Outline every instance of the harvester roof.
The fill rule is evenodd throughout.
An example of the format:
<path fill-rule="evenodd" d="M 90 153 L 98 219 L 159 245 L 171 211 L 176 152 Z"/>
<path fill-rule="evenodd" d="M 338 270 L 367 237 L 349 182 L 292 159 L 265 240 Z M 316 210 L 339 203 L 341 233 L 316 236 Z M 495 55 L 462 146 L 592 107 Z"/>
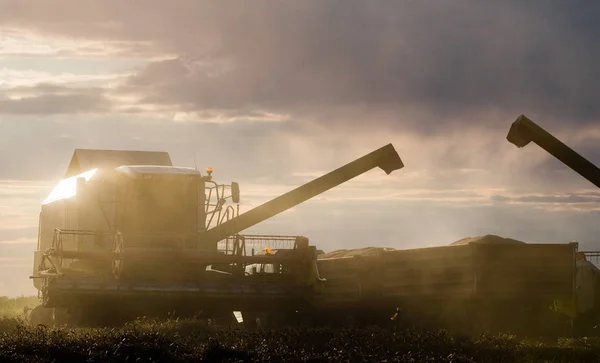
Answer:
<path fill-rule="evenodd" d="M 143 175 L 149 175 L 147 174 L 156 175 L 160 174 L 164 175 L 166 174 L 173 175 L 175 174 L 180 175 L 201 175 L 197 169 L 187 167 L 163 166 L 151 165 L 124 165 L 116 168 L 117 171 L 127 175 L 134 178 Z"/>
<path fill-rule="evenodd" d="M 65 177 L 71 177 L 96 168 L 115 168 L 124 165 L 145 165 L 168 166 L 173 166 L 168 152 L 146 151 L 112 150 L 76 149 L 74 152 L 68 168 Z"/>

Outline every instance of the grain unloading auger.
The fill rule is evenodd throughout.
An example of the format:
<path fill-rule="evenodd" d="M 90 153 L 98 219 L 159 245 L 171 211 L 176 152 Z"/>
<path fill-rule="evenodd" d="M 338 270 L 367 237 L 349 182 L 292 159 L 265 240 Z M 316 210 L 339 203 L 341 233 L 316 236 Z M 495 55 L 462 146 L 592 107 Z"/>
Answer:
<path fill-rule="evenodd" d="M 310 298 L 319 293 L 323 283 L 317 269 L 315 248 L 302 236 L 243 235 L 239 233 L 378 166 L 388 174 L 404 166 L 393 146 L 389 144 L 242 214 L 238 213 L 239 189 L 238 183 L 218 184 L 212 180 L 212 169 L 208 168 L 206 176 L 194 169 L 171 166 L 169 157 L 154 163 L 151 153 L 114 151 L 77 150 L 71 162 L 79 172 L 67 172 L 68 177 L 59 183 L 41 207 L 38 249 L 34 254 L 34 285 L 39 290 L 43 308 L 53 308 L 55 322 L 62 316 L 72 316 L 77 312 L 97 320 L 112 315 L 139 315 L 156 311 L 194 312 L 202 310 L 218 314 L 224 311 L 261 311 L 280 308 L 293 309 L 310 304 Z M 263 254 L 247 253 L 248 245 L 259 246 L 274 248 L 274 253 Z M 229 198 L 234 203 L 226 205 Z"/>

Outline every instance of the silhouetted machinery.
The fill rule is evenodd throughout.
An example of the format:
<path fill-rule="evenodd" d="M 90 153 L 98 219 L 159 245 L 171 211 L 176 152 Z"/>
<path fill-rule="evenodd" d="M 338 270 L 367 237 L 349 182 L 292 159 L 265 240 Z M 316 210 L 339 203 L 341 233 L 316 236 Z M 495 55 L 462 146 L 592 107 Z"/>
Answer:
<path fill-rule="evenodd" d="M 513 123 L 506 138 L 511 143 L 520 148 L 524 147 L 533 142 L 577 173 L 596 186 L 600 188 L 600 169 L 592 163 L 528 118 L 521 114 Z M 591 262 L 598 262 L 600 251 L 578 251 L 575 278 L 575 290 L 576 306 L 577 324 L 584 333 L 590 333 L 600 322 L 600 270 Z"/>
<path fill-rule="evenodd" d="M 533 142 L 569 167 L 589 181 L 600 188 L 600 169 L 592 163 L 566 145 L 524 115 L 520 115 L 512 124 L 506 139 L 516 146 L 520 148 L 524 147 L 531 142 Z"/>
<path fill-rule="evenodd" d="M 404 166 L 393 145 L 389 144 L 253 209 L 239 215 L 240 192 L 238 183 L 218 184 L 213 180 L 211 167 L 204 176 L 196 169 L 173 166 L 168 153 L 112 150 L 75 150 L 66 177 L 54 189 L 41 206 L 38 245 L 34 255 L 33 282 L 39 293 L 44 311 L 52 311 L 54 324 L 77 323 L 91 319 L 101 321 L 117 316 L 142 315 L 146 313 L 173 311 L 194 313 L 201 310 L 212 316 L 234 311 L 248 312 L 283 309 L 302 309 L 322 289 L 323 281 L 318 272 L 316 261 L 316 250 L 304 236 L 242 235 L 241 232 L 376 167 L 383 169 L 388 174 Z M 259 246 L 272 248 L 269 254 L 259 253 Z"/>

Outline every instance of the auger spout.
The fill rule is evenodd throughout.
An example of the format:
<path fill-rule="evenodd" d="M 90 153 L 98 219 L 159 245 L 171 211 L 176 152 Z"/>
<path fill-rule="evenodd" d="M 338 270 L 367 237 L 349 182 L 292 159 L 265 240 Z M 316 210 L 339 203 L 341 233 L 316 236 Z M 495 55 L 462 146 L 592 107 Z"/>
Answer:
<path fill-rule="evenodd" d="M 521 148 L 533 142 L 562 162 L 589 181 L 600 188 L 600 169 L 592 163 L 566 145 L 522 114 L 513 123 L 506 138 L 510 142 L 516 146 Z"/>

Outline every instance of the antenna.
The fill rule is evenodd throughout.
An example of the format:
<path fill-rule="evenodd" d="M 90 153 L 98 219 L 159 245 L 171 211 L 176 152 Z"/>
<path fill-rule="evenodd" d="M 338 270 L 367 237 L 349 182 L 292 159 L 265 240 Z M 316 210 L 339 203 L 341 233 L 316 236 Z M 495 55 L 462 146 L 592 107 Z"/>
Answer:
<path fill-rule="evenodd" d="M 194 158 L 194 165 L 196 170 L 198 170 L 197 165 L 196 158 L 196 154 L 194 150 L 193 154 Z"/>

